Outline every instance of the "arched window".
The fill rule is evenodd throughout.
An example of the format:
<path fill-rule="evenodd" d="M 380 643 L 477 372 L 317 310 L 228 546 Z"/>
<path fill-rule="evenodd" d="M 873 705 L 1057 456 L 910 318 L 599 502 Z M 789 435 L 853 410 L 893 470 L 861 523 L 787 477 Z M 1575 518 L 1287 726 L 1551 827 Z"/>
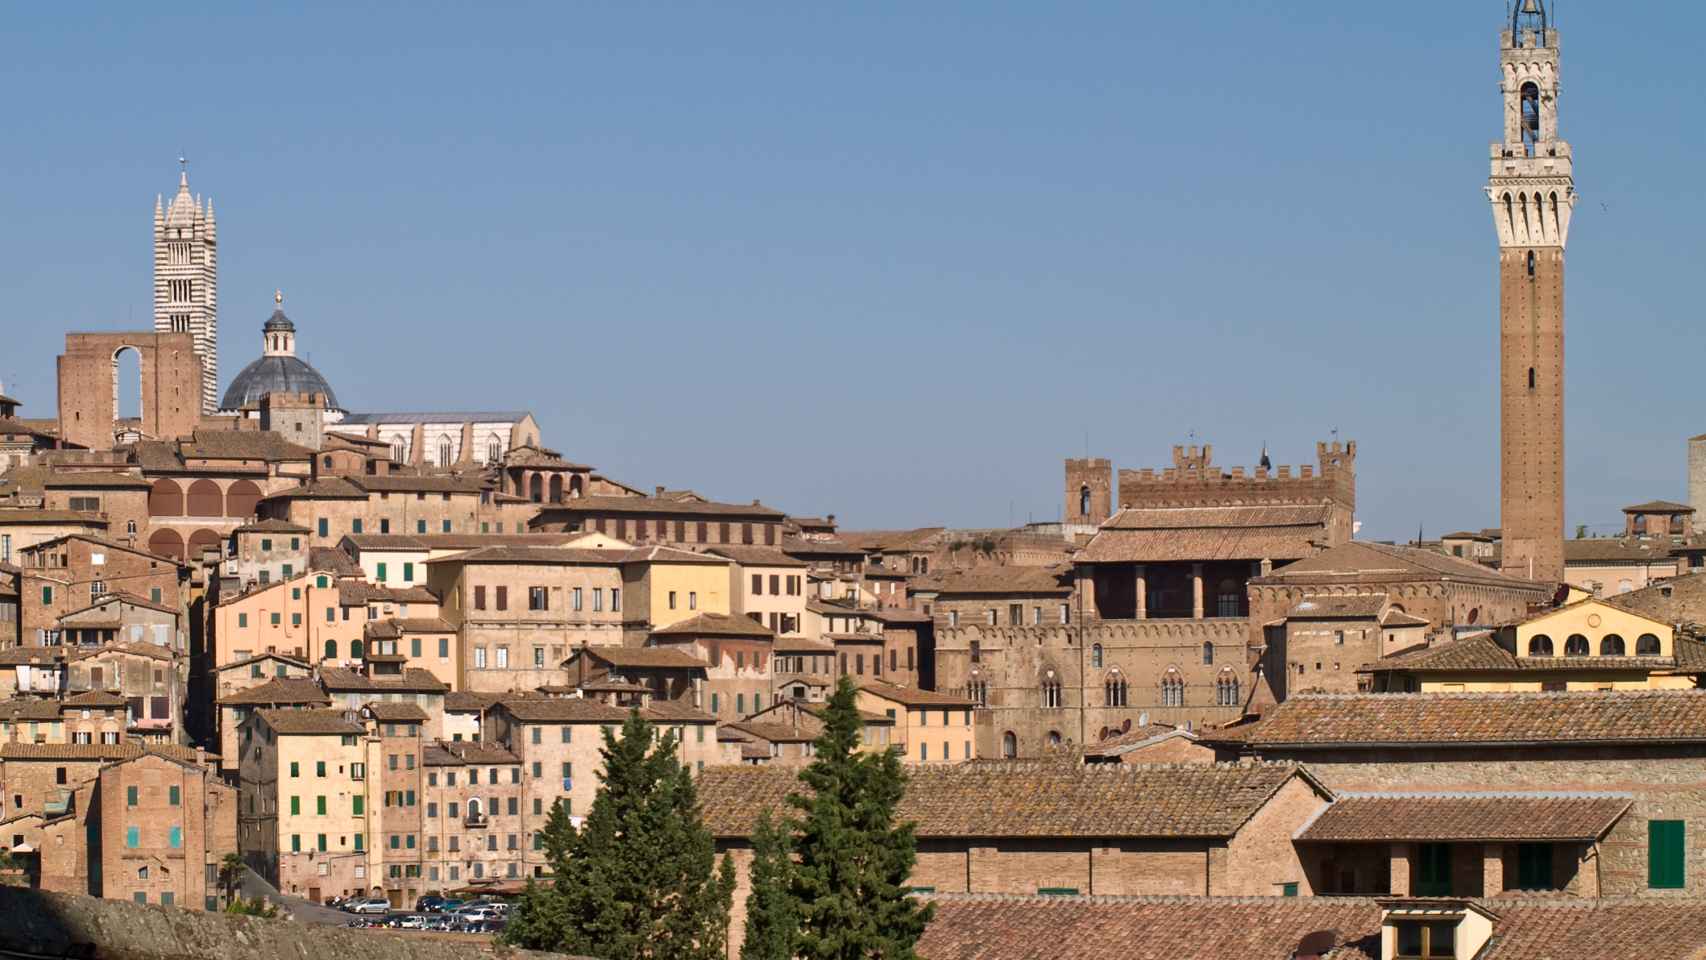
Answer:
<path fill-rule="evenodd" d="M 540 474 L 534 473 L 529 480 L 529 490 L 528 497 L 533 502 L 543 502 L 543 480 Z"/>
<path fill-rule="evenodd" d="M 1184 682 L 1182 677 L 1176 669 L 1169 668 L 1161 682 L 1161 701 L 1163 706 L 1180 707 L 1184 706 Z"/>
<path fill-rule="evenodd" d="M 392 439 L 391 446 L 391 458 L 393 462 L 402 463 L 405 461 L 405 448 L 404 441 L 399 437 Z"/>
<path fill-rule="evenodd" d="M 559 503 L 563 502 L 563 479 L 561 474 L 553 473 L 549 482 L 549 496 L 550 502 Z"/>
<path fill-rule="evenodd" d="M 1016 734 L 1011 731 L 1008 731 L 1003 734 L 1002 743 L 1002 757 L 1005 759 L 1013 759 L 1017 757 L 1017 739 Z"/>
<path fill-rule="evenodd" d="M 1622 637 L 1616 634 L 1607 634 L 1600 642 L 1600 655 L 1620 657 L 1626 654 L 1625 642 Z"/>
<path fill-rule="evenodd" d="M 1056 709 L 1064 706 L 1061 684 L 1051 676 L 1041 683 L 1041 698 L 1043 707 L 1049 709 Z"/>
<path fill-rule="evenodd" d="M 1062 744 L 1063 740 L 1061 734 L 1057 731 L 1051 730 L 1047 736 L 1047 740 L 1048 746 L 1052 749 L 1058 749 Z"/>
<path fill-rule="evenodd" d="M 194 481 L 188 488 L 186 499 L 186 515 L 194 517 L 223 517 L 225 513 L 223 493 L 217 483 L 205 478 Z"/>
<path fill-rule="evenodd" d="M 1531 638 L 1528 645 L 1528 655 L 1532 657 L 1549 657 L 1554 656 L 1554 646 L 1550 637 L 1539 633 Z"/>
<path fill-rule="evenodd" d="M 350 655 L 352 659 L 363 659 L 363 641 L 358 639 L 350 640 Z"/>
<path fill-rule="evenodd" d="M 1081 517 L 1088 517 L 1091 512 L 1090 504 L 1091 502 L 1091 492 L 1088 485 L 1082 485 L 1079 494 L 1079 513 Z"/>
<path fill-rule="evenodd" d="M 1220 676 L 1216 682 L 1216 705 L 1221 706 L 1237 706 L 1241 704 L 1239 679 L 1234 675 L 1227 673 Z"/>
<path fill-rule="evenodd" d="M 494 464 L 499 462 L 502 458 L 502 446 L 498 437 L 494 435 L 488 439 L 487 450 L 487 461 Z"/>
<path fill-rule="evenodd" d="M 1660 656 L 1661 646 L 1659 638 L 1655 635 L 1650 633 L 1644 633 L 1637 638 L 1636 650 L 1637 656 Z"/>
<path fill-rule="evenodd" d="M 470 821 L 478 821 L 481 817 L 481 800 L 477 797 L 470 797 L 467 804 L 467 816 Z"/>
<path fill-rule="evenodd" d="M 571 475 L 569 483 L 569 496 L 572 498 L 579 498 L 583 492 L 583 481 L 579 474 Z"/>
<path fill-rule="evenodd" d="M 1091 649 L 1091 667 L 1100 669 L 1103 665 L 1103 649 L 1100 643 L 1095 643 Z"/>
<path fill-rule="evenodd" d="M 1128 707 L 1128 685 L 1126 680 L 1116 672 L 1105 681 L 1105 705 L 1109 707 Z"/>
<path fill-rule="evenodd" d="M 154 482 L 150 490 L 148 504 L 150 517 L 171 517 L 182 516 L 184 511 L 184 500 L 182 490 L 176 482 L 162 478 Z"/>
<path fill-rule="evenodd" d="M 440 466 L 445 467 L 451 465 L 452 459 L 452 446 L 449 438 L 441 438 L 439 443 L 438 452 L 438 461 Z"/>
<path fill-rule="evenodd" d="M 327 659 L 335 659 L 337 655 L 337 643 L 335 639 L 327 639 L 324 645 L 324 657 Z"/>
<path fill-rule="evenodd" d="M 1590 644 L 1585 636 L 1578 634 L 1572 634 L 1567 638 L 1565 648 L 1565 656 L 1569 657 L 1586 656 L 1590 655 Z"/>
<path fill-rule="evenodd" d="M 1541 115 L 1540 92 L 1537 85 L 1533 81 L 1524 83 L 1520 89 L 1521 112 L 1520 117 L 1522 143 L 1528 156 L 1533 156 L 1541 132 Z"/>
<path fill-rule="evenodd" d="M 1212 641 L 1205 641 L 1202 647 L 1202 664 L 1211 666 L 1214 662 L 1215 651 Z"/>

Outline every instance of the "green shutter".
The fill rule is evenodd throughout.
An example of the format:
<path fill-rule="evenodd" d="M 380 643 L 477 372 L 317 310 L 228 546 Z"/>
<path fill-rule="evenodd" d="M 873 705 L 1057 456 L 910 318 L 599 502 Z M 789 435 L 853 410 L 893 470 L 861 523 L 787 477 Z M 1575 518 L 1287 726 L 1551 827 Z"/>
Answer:
<path fill-rule="evenodd" d="M 376 580 L 382 583 L 387 580 L 387 565 L 384 561 L 377 564 L 376 576 Z"/>
<path fill-rule="evenodd" d="M 1655 889 L 1683 889 L 1686 885 L 1685 823 L 1678 820 L 1650 820 L 1649 825 L 1649 887 Z"/>

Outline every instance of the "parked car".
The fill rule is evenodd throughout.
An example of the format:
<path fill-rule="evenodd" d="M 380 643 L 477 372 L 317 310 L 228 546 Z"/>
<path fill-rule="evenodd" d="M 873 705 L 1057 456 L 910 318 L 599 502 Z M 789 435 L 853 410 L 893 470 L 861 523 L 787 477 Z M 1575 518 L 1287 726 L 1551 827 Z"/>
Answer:
<path fill-rule="evenodd" d="M 453 930 L 454 922 L 448 915 L 439 914 L 426 918 L 423 929 L 431 931 L 446 932 Z"/>
<path fill-rule="evenodd" d="M 414 930 L 420 930 L 425 929 L 426 921 L 426 917 L 419 914 L 408 914 L 397 918 L 394 926 L 399 929 Z"/>
<path fill-rule="evenodd" d="M 466 901 L 459 898 L 447 898 L 442 901 L 436 912 L 447 914 L 452 913 L 466 905 Z"/>
<path fill-rule="evenodd" d="M 345 907 L 351 912 L 362 915 L 378 915 L 382 916 L 388 914 L 391 908 L 387 900 L 380 898 L 360 898 L 353 901 Z"/>
<path fill-rule="evenodd" d="M 444 897 L 432 895 L 419 897 L 415 904 L 415 911 L 423 913 L 428 913 L 437 912 L 445 901 Z"/>

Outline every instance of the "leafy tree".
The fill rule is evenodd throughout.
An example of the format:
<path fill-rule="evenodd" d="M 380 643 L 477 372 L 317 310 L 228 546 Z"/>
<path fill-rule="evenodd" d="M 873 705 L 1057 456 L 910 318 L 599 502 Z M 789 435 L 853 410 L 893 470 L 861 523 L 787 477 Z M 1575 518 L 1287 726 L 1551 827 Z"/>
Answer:
<path fill-rule="evenodd" d="M 218 882 L 228 902 L 236 898 L 237 890 L 242 880 L 245 869 L 245 863 L 238 853 L 232 852 L 224 855 L 220 862 L 218 869 Z"/>
<path fill-rule="evenodd" d="M 767 809 L 760 817 L 753 835 L 753 859 L 749 873 L 751 890 L 746 902 L 746 925 L 740 960 L 791 960 L 795 957 L 800 922 L 799 905 L 792 892 L 792 838 L 787 822 L 778 824 Z"/>
<path fill-rule="evenodd" d="M 276 905 L 269 904 L 257 897 L 246 901 L 240 898 L 234 898 L 225 908 L 226 914 L 255 916 L 265 918 L 275 918 L 278 914 L 278 909 Z"/>
<path fill-rule="evenodd" d="M 555 806 L 542 838 L 554 875 L 550 884 L 530 884 L 504 935 L 509 942 L 523 946 L 599 957 L 605 960 L 719 960 L 725 953 L 734 879 L 732 863 L 726 858 L 719 870 L 711 834 L 701 821 L 695 788 L 688 769 L 677 759 L 674 735 L 655 736 L 654 727 L 633 710 L 618 737 L 606 729 L 602 753 L 604 774 L 599 792 L 579 832 L 574 832 L 560 803 Z"/>
<path fill-rule="evenodd" d="M 811 796 L 793 795 L 788 800 L 800 813 L 795 844 L 798 861 L 791 872 L 790 888 L 801 912 L 797 954 L 806 960 L 916 960 L 915 946 L 933 914 L 933 905 L 922 905 L 908 897 L 907 881 L 917 857 L 913 824 L 895 825 L 894 812 L 904 790 L 905 777 L 898 758 L 891 750 L 859 753 L 861 724 L 853 683 L 843 676 L 824 713 L 825 731 L 815 744 L 815 760 L 801 772 L 801 780 L 814 791 Z"/>

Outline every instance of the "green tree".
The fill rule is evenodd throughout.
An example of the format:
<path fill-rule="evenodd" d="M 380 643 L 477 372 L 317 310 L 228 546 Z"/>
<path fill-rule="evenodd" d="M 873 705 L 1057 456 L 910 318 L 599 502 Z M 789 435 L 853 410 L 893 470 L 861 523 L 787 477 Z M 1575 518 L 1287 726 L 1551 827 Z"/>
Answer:
<path fill-rule="evenodd" d="M 238 853 L 232 852 L 224 855 L 220 862 L 218 869 L 218 882 L 228 902 L 232 901 L 236 896 L 237 889 L 242 880 L 245 868 L 244 861 Z"/>
<path fill-rule="evenodd" d="M 717 960 L 725 954 L 734 880 L 732 863 L 726 856 L 719 870 L 711 834 L 701 821 L 696 792 L 688 769 L 678 760 L 674 735 L 658 736 L 637 710 L 631 713 L 619 737 L 605 730 L 602 785 L 578 833 L 573 831 L 561 806 L 555 806 L 543 839 L 554 875 L 549 885 L 531 883 L 505 932 L 506 941 L 522 946 L 598 957 L 604 960 Z"/>
<path fill-rule="evenodd" d="M 860 754 L 862 721 L 856 708 L 856 691 L 849 678 L 842 677 L 824 713 L 825 730 L 815 745 L 815 760 L 801 772 L 801 780 L 814 791 L 810 796 L 792 795 L 788 800 L 800 813 L 794 845 L 797 858 L 789 884 L 801 911 L 797 955 L 808 960 L 916 960 L 915 946 L 933 914 L 933 905 L 919 904 L 908 896 L 907 881 L 917 858 L 913 824 L 895 825 L 893 813 L 904 791 L 905 775 L 893 750 Z"/>
<path fill-rule="evenodd" d="M 746 925 L 740 960 L 794 960 L 799 932 L 799 905 L 792 892 L 792 837 L 787 822 L 778 824 L 767 809 L 760 817 L 753 834 L 753 860 L 749 870 L 750 892 L 746 902 Z"/>

